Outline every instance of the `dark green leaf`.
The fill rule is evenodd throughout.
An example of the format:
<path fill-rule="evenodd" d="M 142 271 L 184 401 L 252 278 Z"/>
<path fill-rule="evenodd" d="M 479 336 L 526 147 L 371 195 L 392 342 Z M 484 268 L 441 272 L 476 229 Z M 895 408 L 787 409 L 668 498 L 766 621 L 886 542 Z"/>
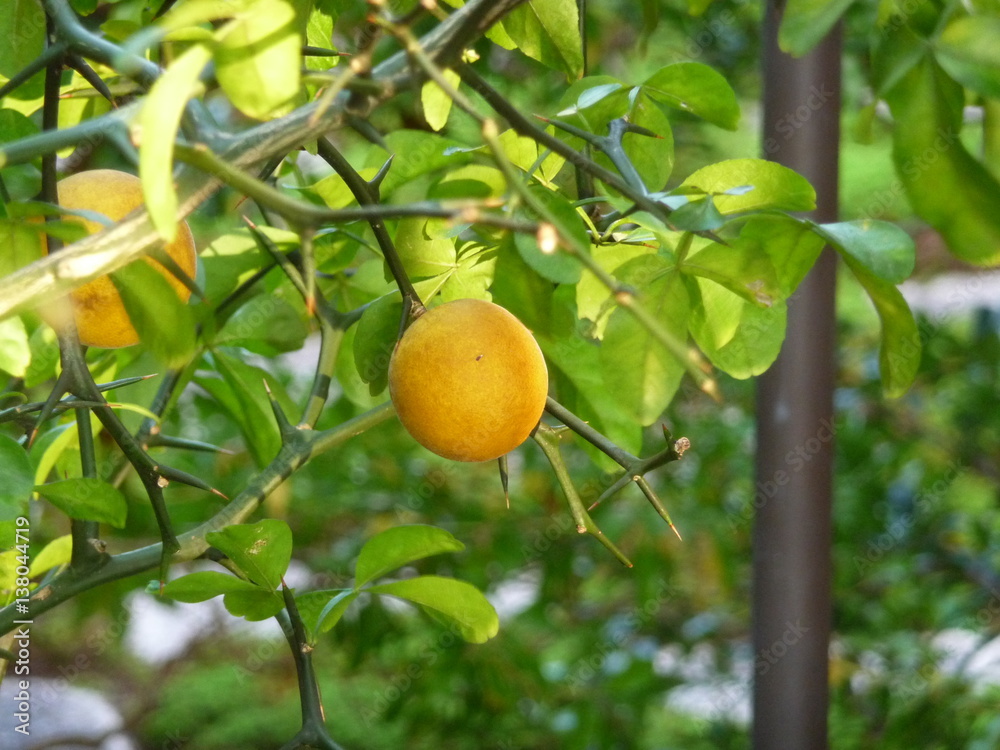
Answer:
<path fill-rule="evenodd" d="M 0 14 L 0 38 L 3 42 L 0 46 L 0 75 L 9 80 L 42 53 L 45 45 L 46 23 L 44 12 L 40 0 L 10 0 L 5 6 Z M 44 74 L 38 74 L 14 92 L 13 97 L 20 99 L 31 99 L 41 96 L 43 91 Z"/>
<path fill-rule="evenodd" d="M 668 120 L 660 108 L 648 96 L 640 95 L 635 100 L 628 113 L 629 121 L 633 124 L 655 133 L 658 137 L 637 133 L 625 133 L 622 143 L 625 153 L 636 168 L 646 187 L 655 190 L 664 187 L 673 169 L 674 159 L 674 146 L 672 129 Z"/>
<path fill-rule="evenodd" d="M 110 277 L 121 298 L 141 341 L 165 366 L 172 367 L 186 364 L 193 355 L 196 343 L 194 318 L 191 308 L 178 297 L 177 293 L 160 271 L 148 262 L 138 260 L 112 273 Z"/>
<path fill-rule="evenodd" d="M 894 224 L 882 221 L 863 220 L 819 225 L 813 225 L 813 231 L 843 254 L 849 255 L 876 277 L 893 284 L 900 283 L 909 277 L 913 270 L 915 262 L 915 246 L 912 238 L 902 229 Z"/>
<path fill-rule="evenodd" d="M 882 324 L 882 337 L 879 360 L 883 389 L 888 397 L 897 397 L 903 395 L 914 381 L 920 362 L 922 349 L 920 333 L 911 311 L 902 295 L 895 286 L 876 277 L 851 256 L 845 256 L 846 263 L 871 298 Z"/>
<path fill-rule="evenodd" d="M 580 262 L 564 249 L 560 247 L 544 250 L 540 247 L 536 236 L 517 232 L 514 236 L 514 243 L 523 260 L 541 276 L 556 283 L 573 284 L 580 280 L 582 268 Z M 589 239 L 581 219 L 573 205 L 564 196 L 544 188 L 536 188 L 532 191 L 561 225 L 575 240 L 582 247 L 589 247 Z M 545 217 L 532 215 L 531 217 L 544 222 Z"/>
<path fill-rule="evenodd" d="M 35 490 L 71 518 L 104 522 L 118 528 L 124 527 L 127 514 L 127 503 L 123 494 L 111 485 L 99 479 L 80 477 L 56 481 L 36 486 Z"/>
<path fill-rule="evenodd" d="M 220 531 L 206 533 L 206 540 L 226 555 L 249 580 L 272 592 L 279 586 L 290 561 L 292 548 L 292 533 L 286 522 L 275 519 L 265 519 L 255 524 L 231 525 Z"/>
<path fill-rule="evenodd" d="M 886 96 L 897 125 L 893 132 L 893 156 L 898 174 L 913 207 L 920 216 L 942 234 L 952 252 L 962 260 L 981 265 L 994 265 L 1000 261 L 1000 184 L 981 162 L 969 153 L 959 138 L 964 108 L 964 91 L 932 59 L 924 58 Z"/>
<path fill-rule="evenodd" d="M 388 384 L 388 367 L 400 330 L 402 315 L 402 302 L 399 293 L 393 293 L 379 298 L 365 310 L 357 325 L 357 333 L 353 341 L 354 362 L 361 379 L 370 386 L 371 395 L 375 396 L 384 391 Z"/>
<path fill-rule="evenodd" d="M 11 438 L 5 435 L 0 435 L 0 471 L 4 479 L 0 483 L 0 521 L 10 521 L 25 515 L 31 493 L 34 487 L 34 470 L 25 449 Z"/>
<path fill-rule="evenodd" d="M 728 130 L 736 130 L 741 112 L 734 92 L 724 77 L 712 68 L 697 62 L 679 62 L 659 69 L 643 82 L 642 91 L 655 100 L 694 115 Z"/>
<path fill-rule="evenodd" d="M 800 57 L 806 54 L 826 35 L 847 9 L 855 0 L 789 0 L 785 5 L 779 32 L 779 44 L 782 50 L 796 57 Z"/>
<path fill-rule="evenodd" d="M 195 603 L 205 601 L 220 595 L 236 592 L 255 592 L 261 590 L 255 584 L 232 575 L 216 571 L 201 571 L 182 576 L 167 583 L 162 592 L 163 595 L 185 603 Z"/>
<path fill-rule="evenodd" d="M 356 589 L 385 574 L 411 562 L 431 556 L 448 552 L 456 552 L 464 549 L 464 545 L 448 532 L 442 529 L 427 525 L 414 524 L 388 528 L 367 541 L 360 552 L 355 569 L 355 584 Z"/>
<path fill-rule="evenodd" d="M 309 330 L 301 308 L 293 305 L 284 297 L 276 293 L 254 295 L 232 315 L 212 340 L 214 345 L 240 346 L 256 353 L 268 356 L 301 349 Z"/>
<path fill-rule="evenodd" d="M 551 68 L 562 71 L 571 79 L 579 78 L 583 70 L 582 42 L 580 36 L 578 11 L 576 0 L 529 0 L 506 15 L 502 21 L 504 31 L 523 53 Z"/>
<path fill-rule="evenodd" d="M 482 593 L 469 583 L 453 579 L 434 576 L 423 576 L 379 585 L 369 588 L 372 593 L 394 596 L 414 603 L 434 612 L 455 629 L 465 641 L 475 643 L 483 643 L 496 635 L 499 629 L 499 621 L 496 611 Z"/>

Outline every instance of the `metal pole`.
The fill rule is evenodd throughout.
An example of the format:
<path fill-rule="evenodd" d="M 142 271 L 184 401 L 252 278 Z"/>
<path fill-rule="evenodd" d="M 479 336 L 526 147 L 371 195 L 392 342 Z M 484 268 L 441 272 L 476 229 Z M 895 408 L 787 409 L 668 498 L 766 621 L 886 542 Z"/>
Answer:
<path fill-rule="evenodd" d="M 755 653 L 753 750 L 823 750 L 827 749 L 828 654 L 831 614 L 831 525 L 833 444 L 833 394 L 835 371 L 835 257 L 828 247 L 790 302 L 786 339 L 778 360 L 758 382 L 756 513 L 753 534 L 753 644 Z M 841 43 L 839 26 L 807 56 L 797 59 L 781 53 L 777 45 L 777 33 L 784 2 L 768 0 L 763 35 L 764 114 L 763 145 L 766 157 L 792 168 L 810 180 L 817 192 L 817 209 L 810 216 L 820 222 L 837 219 Z"/>

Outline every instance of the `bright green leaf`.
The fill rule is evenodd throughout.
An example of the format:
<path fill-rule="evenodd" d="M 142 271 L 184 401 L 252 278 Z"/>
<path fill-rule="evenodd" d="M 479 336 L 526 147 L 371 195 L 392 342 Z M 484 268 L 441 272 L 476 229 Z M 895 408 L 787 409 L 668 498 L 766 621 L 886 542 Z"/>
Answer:
<path fill-rule="evenodd" d="M 438 83 L 432 80 L 427 80 L 421 90 L 421 104 L 428 123 L 434 131 L 440 131 L 445 127 L 452 105 L 452 99 Z M 456 72 L 449 69 L 443 71 L 444 78 L 453 88 L 458 89 L 460 77 Z"/>
<path fill-rule="evenodd" d="M 736 130 L 740 115 L 740 108 L 734 92 L 726 79 L 714 69 L 697 62 L 680 62 L 662 67 L 643 82 L 642 91 L 654 100 L 692 114 L 728 130 Z"/>
<path fill-rule="evenodd" d="M 29 498 L 34 487 L 34 469 L 24 448 L 8 436 L 0 434 L 0 470 L 4 479 L 0 483 L 0 521 L 9 521 L 25 515 Z"/>
<path fill-rule="evenodd" d="M 622 145 L 626 155 L 635 167 L 647 188 L 657 190 L 664 187 L 673 169 L 674 159 L 674 146 L 672 129 L 668 120 L 659 107 L 648 96 L 640 95 L 635 100 L 628 113 L 628 119 L 633 124 L 655 133 L 658 138 L 639 133 L 627 133 L 623 136 Z"/>
<path fill-rule="evenodd" d="M 28 335 L 20 318 L 8 318 L 0 321 L 0 369 L 17 377 L 24 377 L 31 359 Z"/>
<path fill-rule="evenodd" d="M 302 62 L 301 49 L 301 38 L 296 28 L 296 17 L 293 7 L 285 0 L 257 0 L 246 12 L 239 15 L 219 31 L 219 41 L 214 57 L 218 81 L 236 108 L 249 117 L 262 120 L 286 114 L 293 109 L 299 95 Z"/>
<path fill-rule="evenodd" d="M 244 618 L 249 621 L 262 621 L 274 616 L 284 607 L 283 597 L 275 591 L 267 591 L 260 589 L 249 591 L 238 591 L 230 593 L 224 595 L 224 605 L 227 611 L 234 616 Z"/>
<path fill-rule="evenodd" d="M 167 583 L 162 590 L 162 595 L 186 603 L 196 603 L 206 601 L 217 596 L 238 592 L 257 592 L 261 589 L 253 583 L 229 574 L 218 571 L 201 571 L 182 576 Z"/>
<path fill-rule="evenodd" d="M 375 579 L 414 561 L 438 554 L 461 551 L 465 546 L 446 530 L 427 525 L 415 524 L 388 528 L 367 541 L 359 554 L 355 568 L 355 590 Z"/>
<path fill-rule="evenodd" d="M 786 307 L 783 301 L 779 300 L 769 307 L 761 307 L 741 298 L 728 289 L 705 279 L 698 279 L 696 293 L 699 304 L 693 304 L 690 320 L 691 333 L 699 348 L 714 366 L 735 378 L 744 379 L 761 374 L 771 365 L 778 355 L 785 335 Z"/>
<path fill-rule="evenodd" d="M 277 589 L 291 559 L 292 533 L 286 522 L 275 519 L 265 519 L 255 524 L 242 524 L 229 526 L 219 532 L 209 532 L 206 536 L 207 541 L 226 555 L 250 581 L 270 591 Z"/>
<path fill-rule="evenodd" d="M 34 489 L 70 518 L 108 523 L 116 528 L 124 527 L 127 514 L 127 501 L 121 492 L 106 482 L 96 478 L 78 477 L 36 485 Z"/>
<path fill-rule="evenodd" d="M 808 223 L 782 215 L 762 215 L 751 217 L 740 231 L 739 242 L 751 252 L 751 246 L 770 257 L 776 276 L 781 296 L 787 298 L 794 292 L 819 257 L 825 243 L 811 229 Z"/>
<path fill-rule="evenodd" d="M 582 42 L 580 37 L 578 9 L 576 0 L 529 0 L 506 15 L 502 23 L 503 29 L 521 52 L 551 68 L 562 71 L 571 79 L 577 79 L 583 72 Z"/>
<path fill-rule="evenodd" d="M 601 365 L 606 388 L 641 425 L 648 425 L 654 422 L 669 404 L 680 384 L 685 366 L 661 345 L 654 335 L 625 308 L 620 307 L 613 312 L 605 330 L 601 350 Z M 679 276 L 668 260 L 660 256 L 649 255 L 637 258 L 622 266 L 615 274 L 621 281 L 640 290 L 640 299 L 646 308 L 664 328 L 681 340 L 686 340 L 690 305 L 687 292 Z"/>
<path fill-rule="evenodd" d="M 1000 98 L 1000 18 L 977 15 L 957 18 L 947 26 L 935 44 L 937 60 L 946 72 L 966 87 L 980 94 L 994 98 Z"/>
<path fill-rule="evenodd" d="M 435 576 L 422 576 L 414 578 L 382 584 L 367 589 L 373 593 L 394 596 L 411 602 L 430 610 L 456 629 L 464 640 L 474 643 L 483 643 L 496 635 L 499 629 L 499 619 L 494 608 L 480 591 L 467 582 Z"/>
<path fill-rule="evenodd" d="M 153 224 L 164 240 L 171 241 L 175 238 L 177 229 L 177 199 L 173 182 L 173 147 L 183 111 L 188 101 L 203 89 L 198 77 L 211 58 L 211 51 L 204 45 L 196 44 L 175 59 L 156 81 L 144 99 L 137 120 L 136 140 L 140 143 L 139 170 L 146 205 Z"/>
<path fill-rule="evenodd" d="M 52 540 L 33 556 L 31 562 L 29 576 L 35 578 L 54 568 L 60 567 L 69 563 L 72 555 L 72 536 L 68 534 Z"/>
<path fill-rule="evenodd" d="M 739 237 L 726 245 L 711 243 L 691 252 L 680 267 L 683 272 L 703 277 L 723 286 L 753 304 L 765 307 L 770 306 L 783 297 L 771 259 L 755 242 L 743 243 Z"/>
<path fill-rule="evenodd" d="M 454 239 L 446 236 L 447 226 L 444 220 L 419 218 L 405 218 L 400 221 L 394 239 L 394 244 L 408 274 L 412 278 L 434 277 L 451 271 L 455 268 L 457 258 Z"/>
<path fill-rule="evenodd" d="M 790 169 L 774 162 L 758 159 L 733 159 L 711 164 L 691 174 L 682 184 L 716 196 L 715 203 L 720 212 L 725 215 L 767 209 L 778 209 L 788 211 L 808 211 L 815 208 L 815 191 L 806 179 Z M 752 186 L 753 190 L 739 194 L 726 193 L 741 186 Z"/>

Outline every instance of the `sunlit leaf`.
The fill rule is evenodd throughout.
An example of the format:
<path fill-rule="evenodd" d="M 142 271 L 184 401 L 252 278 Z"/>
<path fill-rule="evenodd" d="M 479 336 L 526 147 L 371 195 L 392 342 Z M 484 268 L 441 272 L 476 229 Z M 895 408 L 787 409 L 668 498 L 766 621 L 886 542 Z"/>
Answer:
<path fill-rule="evenodd" d="M 367 541 L 359 554 L 355 568 L 355 588 L 358 589 L 371 581 L 411 562 L 431 556 L 448 552 L 455 552 L 464 549 L 464 545 L 446 530 L 434 526 L 415 524 L 388 528 Z"/>

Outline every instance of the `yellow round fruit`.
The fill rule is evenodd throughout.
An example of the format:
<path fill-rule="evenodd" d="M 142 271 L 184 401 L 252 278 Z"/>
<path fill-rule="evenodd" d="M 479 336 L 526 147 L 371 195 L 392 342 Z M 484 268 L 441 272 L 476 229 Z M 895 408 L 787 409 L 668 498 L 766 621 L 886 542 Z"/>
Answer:
<path fill-rule="evenodd" d="M 401 423 L 419 443 L 440 456 L 459 461 L 486 461 L 500 457 L 520 445 L 536 427 L 542 415 L 547 397 L 548 376 L 544 358 L 533 336 L 519 320 L 502 307 L 481 300 L 466 299 L 449 302 L 429 310 L 413 322 L 397 344 L 389 365 L 390 394 Z"/>
<path fill-rule="evenodd" d="M 102 276 L 74 289 L 70 294 L 73 315 L 81 344 L 99 348 L 118 348 L 138 344 L 139 338 L 116 288 L 108 276 Z M 131 174 L 115 170 L 99 169 L 76 173 L 57 182 L 57 191 L 60 205 L 67 208 L 97 212 L 116 222 L 144 203 L 140 178 Z M 197 255 L 193 237 L 186 222 L 180 221 L 175 240 L 165 245 L 166 252 L 189 277 L 195 277 Z M 149 256 L 144 259 L 165 277 L 183 303 L 190 297 L 190 290 L 168 270 Z M 89 235 L 103 229 L 102 224 L 67 215 L 67 220 L 80 221 Z M 47 244 L 43 236 L 43 252 L 48 253 Z"/>

